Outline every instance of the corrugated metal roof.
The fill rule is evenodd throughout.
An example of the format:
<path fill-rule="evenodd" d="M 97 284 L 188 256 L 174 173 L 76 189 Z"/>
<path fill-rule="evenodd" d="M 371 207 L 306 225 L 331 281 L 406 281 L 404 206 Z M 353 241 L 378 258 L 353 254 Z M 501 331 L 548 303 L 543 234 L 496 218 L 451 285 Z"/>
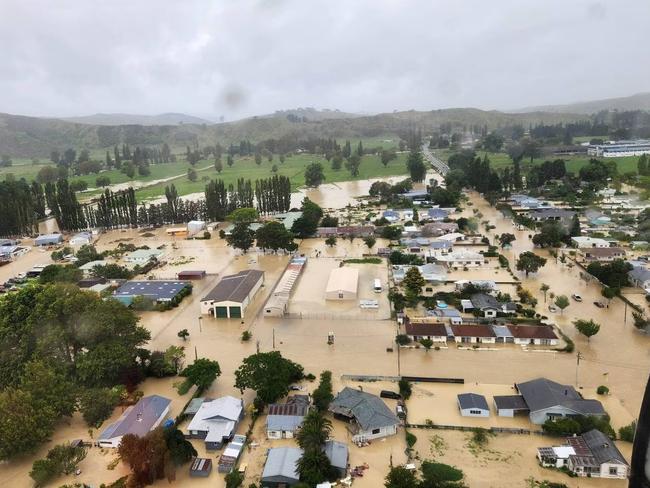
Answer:
<path fill-rule="evenodd" d="M 251 292 L 255 286 L 264 275 L 264 271 L 254 270 L 245 270 L 236 274 L 224 276 L 217 286 L 204 297 L 201 301 L 210 301 L 221 302 L 225 301 L 242 302 Z"/>

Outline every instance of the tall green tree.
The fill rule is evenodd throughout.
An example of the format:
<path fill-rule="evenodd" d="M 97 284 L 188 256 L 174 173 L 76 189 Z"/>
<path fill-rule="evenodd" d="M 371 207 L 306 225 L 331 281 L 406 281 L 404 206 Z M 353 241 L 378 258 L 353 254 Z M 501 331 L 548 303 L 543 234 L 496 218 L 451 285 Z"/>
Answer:
<path fill-rule="evenodd" d="M 217 377 L 221 375 L 221 370 L 218 362 L 204 358 L 199 358 L 192 364 L 188 366 L 181 372 L 181 376 L 185 377 L 193 384 L 197 386 L 200 390 L 204 390 L 210 387 Z"/>
<path fill-rule="evenodd" d="M 305 185 L 309 187 L 317 187 L 325 180 L 325 176 L 323 172 L 323 166 L 319 163 L 312 163 L 306 167 L 304 175 L 305 177 Z"/>
<path fill-rule="evenodd" d="M 586 337 L 589 342 L 590 338 L 598 333 L 600 329 L 600 325 L 592 320 L 579 319 L 579 320 L 574 321 L 574 325 L 578 331 L 580 333 Z"/>
<path fill-rule="evenodd" d="M 279 351 L 270 351 L 272 352 L 254 354 L 244 359 L 241 365 L 235 372 L 235 387 L 242 391 L 247 388 L 255 391 L 259 400 L 266 404 L 273 403 L 288 393 L 290 384 L 303 378 L 303 367 L 283 357 Z"/>
<path fill-rule="evenodd" d="M 419 150 L 412 150 L 409 154 L 406 164 L 410 175 L 411 180 L 415 182 L 420 182 L 424 181 L 426 174 L 426 168 L 422 154 Z"/>
<path fill-rule="evenodd" d="M 520 254 L 518 259 L 516 263 L 516 269 L 520 271 L 524 271 L 527 277 L 531 273 L 535 273 L 542 267 L 546 264 L 547 260 L 544 258 L 530 251 L 527 251 Z"/>
<path fill-rule="evenodd" d="M 229 245 L 246 253 L 253 245 L 255 238 L 255 233 L 250 228 L 250 223 L 242 222 L 235 223 L 230 235 L 227 236 L 226 239 Z"/>

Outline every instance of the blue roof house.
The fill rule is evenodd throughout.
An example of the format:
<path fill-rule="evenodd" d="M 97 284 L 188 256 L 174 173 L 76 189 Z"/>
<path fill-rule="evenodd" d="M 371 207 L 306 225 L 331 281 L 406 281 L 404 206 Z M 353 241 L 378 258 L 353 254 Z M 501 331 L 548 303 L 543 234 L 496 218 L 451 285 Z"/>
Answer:
<path fill-rule="evenodd" d="M 169 415 L 171 400 L 158 395 L 143 397 L 136 405 L 127 408 L 117 421 L 109 425 L 100 435 L 97 442 L 100 447 L 113 448 L 119 447 L 123 436 L 129 434 L 133 434 L 139 436 L 143 436 L 160 425 L 164 419 Z"/>

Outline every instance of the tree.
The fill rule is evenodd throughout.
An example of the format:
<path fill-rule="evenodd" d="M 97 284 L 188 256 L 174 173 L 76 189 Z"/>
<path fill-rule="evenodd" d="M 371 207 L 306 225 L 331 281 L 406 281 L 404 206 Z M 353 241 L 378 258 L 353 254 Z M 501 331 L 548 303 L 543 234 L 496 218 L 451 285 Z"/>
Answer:
<path fill-rule="evenodd" d="M 34 487 L 41 487 L 46 485 L 56 478 L 60 473 L 54 461 L 46 458 L 34 461 L 32 468 L 29 474 L 34 481 Z"/>
<path fill-rule="evenodd" d="M 229 473 L 224 477 L 226 484 L 226 488 L 236 488 L 240 487 L 243 482 L 245 478 L 244 474 L 235 469 Z"/>
<path fill-rule="evenodd" d="M 303 215 L 294 221 L 291 231 L 299 238 L 305 238 L 313 235 L 316 231 L 319 223 L 323 215 L 323 211 L 321 207 L 314 203 L 309 198 L 305 197 L 303 200 L 301 208 Z"/>
<path fill-rule="evenodd" d="M 142 437 L 132 434 L 128 434 L 123 437 L 118 450 L 120 458 L 131 470 L 129 481 L 130 486 L 142 487 L 153 483 L 157 480 L 166 478 L 171 482 L 175 477 L 175 466 L 172 460 L 162 427 L 158 427 Z"/>
<path fill-rule="evenodd" d="M 495 153 L 500 152 L 502 148 L 504 143 L 504 139 L 501 135 L 491 132 L 484 136 L 481 141 L 481 145 L 484 150 Z"/>
<path fill-rule="evenodd" d="M 43 486 L 58 476 L 71 474 L 75 472 L 79 463 L 86 457 L 87 451 L 84 447 L 74 447 L 67 443 L 56 446 L 49 450 L 45 459 L 41 459 L 34 462 L 30 476 L 35 482 L 37 486 Z"/>
<path fill-rule="evenodd" d="M 329 405 L 334 398 L 332 387 L 332 373 L 326 370 L 321 373 L 319 385 L 312 395 L 313 403 L 317 410 L 321 412 L 327 411 Z"/>
<path fill-rule="evenodd" d="M 619 289 L 623 287 L 628 286 L 629 282 L 628 277 L 628 273 L 632 268 L 631 264 L 621 259 L 616 259 L 609 263 L 604 263 L 596 262 L 590 263 L 587 267 L 587 272 L 597 278 L 600 282 L 609 287 Z"/>
<path fill-rule="evenodd" d="M 254 157 L 255 162 L 257 166 L 261 165 L 262 161 L 262 157 L 261 153 L 257 152 Z"/>
<path fill-rule="evenodd" d="M 424 181 L 426 173 L 426 167 L 424 163 L 422 153 L 418 150 L 412 150 L 409 155 L 406 163 L 410 176 L 411 180 L 415 182 L 420 182 Z"/>
<path fill-rule="evenodd" d="M 43 360 L 37 359 L 26 364 L 21 382 L 21 389 L 32 396 L 34 407 L 41 410 L 53 409 L 56 416 L 64 416 L 71 417 L 76 409 L 77 397 L 76 386 L 71 382 L 64 372 L 55 366 L 49 365 Z"/>
<path fill-rule="evenodd" d="M 325 179 L 322 165 L 319 163 L 312 163 L 306 167 L 304 175 L 305 177 L 305 185 L 309 187 L 318 187 Z"/>
<path fill-rule="evenodd" d="M 368 236 L 363 239 L 365 241 L 364 242 L 370 251 L 375 245 L 376 243 L 376 238 L 373 236 Z"/>
<path fill-rule="evenodd" d="M 564 310 L 564 309 L 568 307 L 570 303 L 569 298 L 565 295 L 558 295 L 555 299 L 554 305 L 560 308 L 562 315 Z"/>
<path fill-rule="evenodd" d="M 646 318 L 643 312 L 638 312 L 633 310 L 632 313 L 633 318 L 635 327 L 640 330 L 644 331 L 650 329 L 650 320 L 646 319 Z"/>
<path fill-rule="evenodd" d="M 421 465 L 422 479 L 420 486 L 420 488 L 463 488 L 466 486 L 461 482 L 464 477 L 464 472 L 450 465 L 424 460 Z"/>
<path fill-rule="evenodd" d="M 544 295 L 544 302 L 546 303 L 547 296 L 547 292 L 550 290 L 550 286 L 548 284 L 542 283 L 541 287 L 540 285 L 540 290 Z"/>
<path fill-rule="evenodd" d="M 237 223 L 251 223 L 257 221 L 259 218 L 259 213 L 256 208 L 245 207 L 243 208 L 238 208 L 231 212 L 228 216 L 228 220 Z"/>
<path fill-rule="evenodd" d="M 322 227 L 338 227 L 339 223 L 338 218 L 330 215 L 328 214 L 329 215 L 324 215 L 321 220 L 320 225 Z"/>
<path fill-rule="evenodd" d="M 227 165 L 230 167 L 232 167 L 234 163 L 234 158 L 232 154 L 228 154 L 227 159 Z"/>
<path fill-rule="evenodd" d="M 414 266 L 409 269 L 406 273 L 402 282 L 402 285 L 406 291 L 406 294 L 409 299 L 416 299 L 420 296 L 422 288 L 426 283 L 418 268 Z"/>
<path fill-rule="evenodd" d="M 566 240 L 567 236 L 566 230 L 559 222 L 551 221 L 552 222 L 547 222 L 542 225 L 539 233 L 534 235 L 532 240 L 534 244 L 543 248 L 548 247 L 558 247 Z"/>
<path fill-rule="evenodd" d="M 511 244 L 512 242 L 516 240 L 516 236 L 510 233 L 504 233 L 499 236 L 499 242 L 502 248 Z"/>
<path fill-rule="evenodd" d="M 192 168 L 188 168 L 187 173 L 187 177 L 189 181 L 194 182 L 197 180 L 198 176 L 196 170 Z"/>
<path fill-rule="evenodd" d="M 456 207 L 460 199 L 460 192 L 456 190 L 451 189 L 443 188 L 436 186 L 431 192 L 430 196 L 432 203 L 441 207 Z"/>
<path fill-rule="evenodd" d="M 408 380 L 404 378 L 400 378 L 399 383 L 398 381 L 399 391 L 401 396 L 404 400 L 408 400 L 410 397 L 412 393 L 412 388 L 411 384 Z"/>
<path fill-rule="evenodd" d="M 357 154 L 352 154 L 347 160 L 346 164 L 346 168 L 350 171 L 351 176 L 355 178 L 359 175 L 359 169 L 361 161 L 361 157 Z"/>
<path fill-rule="evenodd" d="M 190 461 L 197 456 L 197 452 L 189 441 L 185 437 L 182 431 L 175 427 L 165 427 L 164 432 L 165 440 L 171 459 L 175 465 L 180 466 Z"/>
<path fill-rule="evenodd" d="M 188 366 L 181 372 L 181 376 L 186 377 L 188 381 L 197 386 L 200 390 L 204 390 L 210 387 L 211 385 L 221 373 L 219 362 L 203 358 L 198 358 L 192 365 Z"/>
<path fill-rule="evenodd" d="M 384 484 L 385 488 L 413 488 L 418 486 L 419 484 L 415 471 L 402 466 L 397 466 L 391 468 L 385 479 L 385 483 Z"/>
<path fill-rule="evenodd" d="M 541 257 L 530 251 L 527 251 L 520 254 L 519 258 L 516 263 L 516 269 L 525 272 L 526 278 L 531 272 L 536 273 L 539 269 L 545 265 L 547 261 L 546 258 Z"/>
<path fill-rule="evenodd" d="M 190 334 L 188 330 L 187 329 L 183 329 L 178 332 L 177 336 L 183 340 L 184 341 L 186 341 Z"/>
<path fill-rule="evenodd" d="M 262 403 L 269 404 L 274 402 L 288 393 L 290 385 L 303 377 L 303 370 L 302 366 L 282 357 L 279 351 L 270 351 L 272 352 L 254 354 L 245 358 L 240 366 L 235 372 L 235 387 L 242 391 L 247 388 L 254 390 Z"/>
<path fill-rule="evenodd" d="M 606 286 L 604 287 L 603 287 L 601 291 L 601 295 L 608 300 L 608 306 L 612 299 L 616 297 L 619 294 L 620 290 L 616 288 Z"/>
<path fill-rule="evenodd" d="M 579 332 L 586 337 L 589 343 L 590 338 L 598 333 L 600 329 L 600 325 L 596 323 L 592 320 L 579 319 L 574 322 L 574 325 Z"/>
<path fill-rule="evenodd" d="M 397 154 L 394 150 L 390 150 L 382 149 L 380 156 L 381 162 L 384 167 L 386 167 L 390 162 L 391 161 L 397 158 Z"/>
<path fill-rule="evenodd" d="M 219 174 L 223 171 L 223 165 L 220 157 L 216 159 L 215 160 L 214 167 L 216 172 Z"/>
<path fill-rule="evenodd" d="M 337 243 L 337 238 L 334 236 L 330 236 L 326 238 L 325 243 L 326 245 L 330 247 L 334 247 Z"/>
<path fill-rule="evenodd" d="M 619 428 L 619 438 L 623 441 L 632 443 L 634 440 L 636 429 L 636 421 L 632 421 L 629 425 Z"/>
<path fill-rule="evenodd" d="M 577 237 L 581 235 L 581 228 L 579 219 L 577 214 L 573 214 L 572 221 L 570 229 L 569 234 L 572 237 Z"/>
<path fill-rule="evenodd" d="M 427 338 L 424 338 L 419 341 L 422 346 L 424 347 L 427 352 L 429 352 L 429 351 L 433 345 L 433 341 L 432 340 Z"/>
<path fill-rule="evenodd" d="M 309 411 L 305 417 L 301 428 L 296 435 L 296 439 L 299 446 L 304 450 L 308 450 L 314 448 L 320 449 L 325 442 L 329 439 L 332 429 L 332 424 L 330 420 L 324 417 L 319 409 L 315 409 Z"/>
<path fill-rule="evenodd" d="M 114 409 L 119 402 L 121 393 L 119 389 L 99 388 L 91 388 L 83 391 L 80 396 L 79 409 L 85 422 L 88 426 L 97 428 L 112 414 Z"/>
<path fill-rule="evenodd" d="M 296 436 L 297 441 L 303 452 L 303 454 L 297 464 L 297 470 L 300 476 L 300 480 L 312 486 L 335 477 L 329 460 L 322 448 L 325 442 L 329 439 L 332 428 L 332 424 L 330 420 L 325 418 L 320 410 L 315 409 L 308 412 L 305 417 L 302 425 Z"/>
<path fill-rule="evenodd" d="M 270 249 L 274 251 L 281 249 L 291 252 L 296 250 L 298 246 L 294 241 L 293 235 L 282 223 L 275 221 L 271 221 L 266 223 L 256 231 L 257 247 L 264 249 Z"/>
<path fill-rule="evenodd" d="M 255 232 L 251 230 L 248 223 L 242 222 L 237 222 L 234 226 L 231 234 L 226 237 L 228 244 L 233 247 L 242 250 L 245 254 L 252 247 L 255 239 Z"/>

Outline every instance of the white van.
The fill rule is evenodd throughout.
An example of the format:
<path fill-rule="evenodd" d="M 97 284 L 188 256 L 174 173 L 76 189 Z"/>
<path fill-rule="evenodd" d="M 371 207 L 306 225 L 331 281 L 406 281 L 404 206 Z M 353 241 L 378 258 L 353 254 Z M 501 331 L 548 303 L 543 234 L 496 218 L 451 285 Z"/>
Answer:
<path fill-rule="evenodd" d="M 374 292 L 379 293 L 380 293 L 383 291 L 381 281 L 380 279 L 375 279 L 374 282 L 374 287 L 373 285 Z"/>

